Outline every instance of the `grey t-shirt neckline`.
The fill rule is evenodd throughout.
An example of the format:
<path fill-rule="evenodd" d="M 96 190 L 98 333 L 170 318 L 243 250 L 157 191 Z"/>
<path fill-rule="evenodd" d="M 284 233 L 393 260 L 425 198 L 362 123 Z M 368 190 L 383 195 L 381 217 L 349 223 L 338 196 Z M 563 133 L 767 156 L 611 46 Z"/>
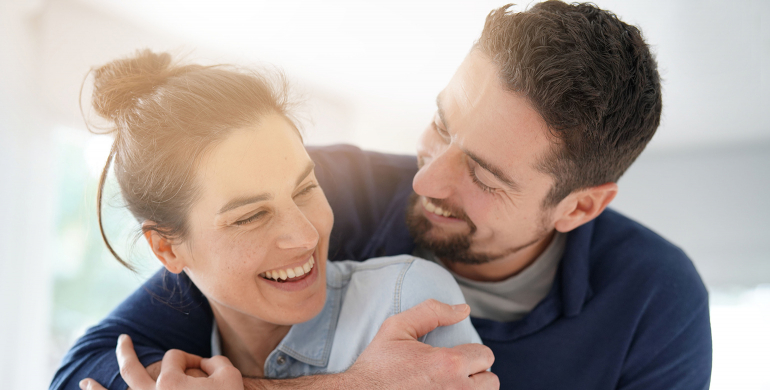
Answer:
<path fill-rule="evenodd" d="M 458 275 L 451 271 L 430 251 L 420 248 L 416 249 L 414 255 L 433 261 L 445 268 L 452 274 L 458 283 L 468 304 L 471 308 L 471 316 L 503 322 L 509 322 L 519 320 L 528 314 L 547 295 L 551 288 L 561 259 L 565 250 L 566 238 L 566 233 L 556 232 L 551 242 L 541 255 L 530 265 L 519 273 L 505 280 L 496 282 L 481 282 L 468 279 Z"/>

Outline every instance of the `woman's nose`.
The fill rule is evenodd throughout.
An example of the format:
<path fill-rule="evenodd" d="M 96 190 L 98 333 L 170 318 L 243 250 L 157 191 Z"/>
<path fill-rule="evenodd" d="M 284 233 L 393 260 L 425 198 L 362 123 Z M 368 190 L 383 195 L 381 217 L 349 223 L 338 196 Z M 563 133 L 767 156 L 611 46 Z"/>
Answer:
<path fill-rule="evenodd" d="M 316 247 L 319 240 L 319 233 L 311 222 L 297 206 L 293 205 L 285 214 L 281 222 L 280 232 L 277 241 L 277 246 L 281 249 L 301 249 L 308 250 Z"/>

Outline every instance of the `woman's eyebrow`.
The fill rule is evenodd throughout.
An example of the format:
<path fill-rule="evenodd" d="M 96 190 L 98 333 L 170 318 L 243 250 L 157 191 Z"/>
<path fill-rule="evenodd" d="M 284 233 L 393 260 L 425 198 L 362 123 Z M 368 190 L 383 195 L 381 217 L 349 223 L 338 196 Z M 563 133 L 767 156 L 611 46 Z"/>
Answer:
<path fill-rule="evenodd" d="M 273 195 L 269 193 L 265 193 L 254 196 L 235 198 L 230 201 L 221 208 L 217 214 L 221 214 L 239 207 L 250 204 L 264 201 L 273 199 Z"/>
<path fill-rule="evenodd" d="M 305 169 L 296 182 L 295 187 L 297 186 L 308 177 L 315 167 L 315 163 L 311 161 L 310 161 Z"/>
<path fill-rule="evenodd" d="M 254 196 L 242 197 L 236 198 L 231 200 L 220 209 L 217 214 L 221 214 L 234 209 L 250 204 L 273 199 L 273 194 L 269 193 L 265 193 Z M 304 171 L 300 174 L 296 182 L 295 187 L 307 178 L 314 169 L 315 165 L 311 160 L 308 164 Z"/>

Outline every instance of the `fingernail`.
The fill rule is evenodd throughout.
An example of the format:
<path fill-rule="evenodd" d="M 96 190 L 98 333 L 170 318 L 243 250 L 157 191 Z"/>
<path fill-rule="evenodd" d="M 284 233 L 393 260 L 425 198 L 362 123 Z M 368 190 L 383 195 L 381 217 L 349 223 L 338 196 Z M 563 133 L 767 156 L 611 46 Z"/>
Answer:
<path fill-rule="evenodd" d="M 86 390 L 89 382 L 87 379 L 84 379 L 79 382 L 79 386 L 81 390 Z"/>
<path fill-rule="evenodd" d="M 467 304 L 456 304 L 458 305 L 453 305 L 453 307 L 454 311 L 461 312 L 467 311 L 466 310 L 468 306 Z"/>
<path fill-rule="evenodd" d="M 126 334 L 121 334 L 118 339 L 118 344 L 123 343 L 125 340 L 127 336 Z"/>

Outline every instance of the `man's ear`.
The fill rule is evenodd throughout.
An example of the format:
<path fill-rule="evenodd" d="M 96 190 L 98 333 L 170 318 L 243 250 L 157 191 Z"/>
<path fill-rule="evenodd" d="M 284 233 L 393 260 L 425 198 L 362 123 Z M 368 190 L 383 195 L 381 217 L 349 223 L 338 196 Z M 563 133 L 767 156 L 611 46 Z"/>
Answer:
<path fill-rule="evenodd" d="M 558 205 L 560 217 L 555 222 L 555 229 L 560 232 L 568 232 L 594 219 L 605 210 L 608 205 L 615 197 L 618 191 L 618 187 L 616 183 L 605 183 L 605 184 L 577 191 L 570 194 Z"/>
<path fill-rule="evenodd" d="M 167 270 L 173 273 L 178 274 L 184 270 L 185 265 L 183 259 L 179 257 L 176 248 L 170 240 L 154 230 L 145 230 L 144 235 L 153 252 Z M 142 226 L 146 228 L 147 226 L 152 224 L 152 222 L 145 222 Z"/>

